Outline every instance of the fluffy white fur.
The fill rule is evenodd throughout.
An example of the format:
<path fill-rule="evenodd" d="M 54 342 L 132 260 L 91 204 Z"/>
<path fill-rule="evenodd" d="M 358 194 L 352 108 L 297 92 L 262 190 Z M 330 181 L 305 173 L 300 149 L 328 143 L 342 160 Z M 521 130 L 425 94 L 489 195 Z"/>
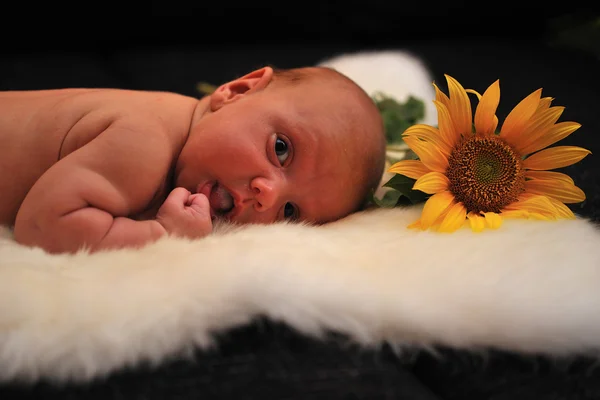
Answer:
<path fill-rule="evenodd" d="M 490 346 L 502 349 L 558 355 L 594 351 L 600 347 L 600 232 L 586 220 L 551 222 L 508 221 L 500 230 L 474 234 L 466 229 L 451 235 L 412 231 L 405 228 L 421 212 L 419 208 L 368 211 L 322 227 L 282 224 L 267 226 L 224 227 L 214 234 L 196 242 L 168 237 L 142 249 L 113 251 L 94 254 L 50 255 L 39 250 L 17 246 L 7 230 L 0 239 L 0 380 L 89 380 L 141 362 L 155 362 L 212 345 L 215 333 L 249 323 L 258 316 L 265 316 L 317 337 L 327 331 L 338 331 L 363 346 L 377 346 L 386 341 L 398 345 L 429 347 L 438 344 L 471 349 Z M 386 87 L 389 94 L 400 98 L 411 92 L 422 99 L 433 98 L 429 74 L 417 59 L 403 52 L 347 55 L 325 62 L 357 80 L 369 93 Z"/>
<path fill-rule="evenodd" d="M 562 355 L 597 350 L 600 344 L 600 231 L 585 220 L 550 222 L 509 221 L 499 230 L 475 234 L 466 229 L 451 235 L 408 230 L 404 227 L 418 217 L 419 208 L 368 211 L 322 227 L 295 225 L 248 226 L 219 233 L 196 241 L 166 238 L 141 250 L 122 250 L 95 254 L 49 255 L 39 250 L 20 247 L 8 238 L 0 242 L 0 379 L 25 379 L 86 380 L 144 361 L 157 362 L 197 347 L 211 346 L 214 333 L 248 323 L 260 315 L 285 323 L 307 335 L 319 335 L 329 330 L 339 332 L 365 346 L 376 346 L 385 341 L 400 345 L 426 347 L 438 344 L 470 349 L 486 346 L 517 351 Z"/>

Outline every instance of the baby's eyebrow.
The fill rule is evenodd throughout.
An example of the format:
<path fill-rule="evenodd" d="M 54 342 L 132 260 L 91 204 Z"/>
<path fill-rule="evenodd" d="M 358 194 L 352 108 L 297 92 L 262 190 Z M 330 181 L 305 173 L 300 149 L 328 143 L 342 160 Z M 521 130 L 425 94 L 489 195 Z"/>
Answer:
<path fill-rule="evenodd" d="M 315 131 L 318 131 L 317 127 L 313 124 L 309 124 L 304 121 L 304 122 L 299 118 L 293 121 L 288 120 L 284 121 L 284 127 L 290 132 L 294 133 L 298 137 L 303 139 L 306 138 L 308 139 L 316 137 Z"/>

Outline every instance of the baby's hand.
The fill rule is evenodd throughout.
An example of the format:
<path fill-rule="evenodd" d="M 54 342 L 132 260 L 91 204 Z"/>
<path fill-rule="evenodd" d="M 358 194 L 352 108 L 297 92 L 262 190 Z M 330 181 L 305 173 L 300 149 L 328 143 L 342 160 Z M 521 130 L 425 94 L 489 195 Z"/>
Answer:
<path fill-rule="evenodd" d="M 181 236 L 189 238 L 199 238 L 208 235 L 212 230 L 212 225 L 209 202 L 206 196 L 202 194 L 191 194 L 187 189 L 179 187 L 172 190 L 158 211 L 156 219 L 165 229 L 170 235 Z"/>

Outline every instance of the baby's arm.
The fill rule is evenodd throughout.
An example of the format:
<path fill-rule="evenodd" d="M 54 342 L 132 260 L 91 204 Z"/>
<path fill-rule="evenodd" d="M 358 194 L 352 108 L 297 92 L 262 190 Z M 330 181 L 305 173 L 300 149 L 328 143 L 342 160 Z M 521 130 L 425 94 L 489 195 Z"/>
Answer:
<path fill-rule="evenodd" d="M 22 244 L 39 246 L 50 252 L 75 251 L 84 246 L 94 251 L 98 249 L 142 245 L 155 240 L 167 233 L 190 237 L 202 237 L 212 230 L 208 201 L 202 201 L 202 197 L 192 195 L 184 189 L 173 191 L 163 205 L 156 220 L 137 221 L 127 217 L 147 206 L 159 182 L 164 178 L 172 163 L 173 145 L 165 133 L 152 131 L 155 127 L 132 123 L 114 123 L 98 137 L 52 166 L 33 186 L 22 204 L 17 216 L 14 232 L 16 240 Z"/>

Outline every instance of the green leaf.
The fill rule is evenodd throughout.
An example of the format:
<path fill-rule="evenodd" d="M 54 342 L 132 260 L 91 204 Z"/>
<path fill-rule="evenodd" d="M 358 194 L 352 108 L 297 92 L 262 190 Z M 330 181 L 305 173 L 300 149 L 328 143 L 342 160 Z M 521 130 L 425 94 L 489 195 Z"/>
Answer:
<path fill-rule="evenodd" d="M 401 135 L 407 128 L 415 124 L 420 120 L 424 118 L 425 112 L 425 107 L 423 101 L 411 96 L 403 103 L 401 103 L 391 97 L 379 92 L 374 95 L 373 99 L 381 114 L 384 125 L 387 142 L 390 144 L 403 142 Z"/>
<path fill-rule="evenodd" d="M 415 180 L 402 175 L 396 174 L 386 182 L 383 186 L 392 189 L 386 192 L 381 199 L 377 198 L 372 191 L 370 197 L 370 203 L 382 208 L 390 208 L 405 205 L 411 205 L 424 202 L 429 196 L 428 194 L 417 190 L 413 190 L 412 187 L 414 186 Z"/>
<path fill-rule="evenodd" d="M 401 192 L 395 190 L 387 191 L 381 199 L 376 198 L 378 197 L 373 196 L 374 203 L 378 206 L 384 208 L 392 208 L 398 205 L 399 198 L 403 195 Z"/>
<path fill-rule="evenodd" d="M 400 174 L 396 174 L 386 182 L 383 186 L 391 188 L 398 190 L 402 190 L 411 189 L 414 184 L 415 180 L 412 179 Z"/>
<path fill-rule="evenodd" d="M 391 188 L 400 193 L 404 196 L 409 200 L 411 204 L 415 204 L 420 203 L 426 200 L 430 196 L 423 192 L 416 190 L 412 189 L 416 180 L 412 179 L 400 174 L 396 174 L 382 186 Z"/>
<path fill-rule="evenodd" d="M 407 147 L 403 140 L 402 135 L 410 126 L 414 125 L 424 118 L 425 114 L 425 106 L 423 101 L 411 96 L 403 103 L 398 102 L 397 100 L 380 92 L 378 92 L 372 97 L 381 114 L 384 125 L 386 138 L 388 145 L 388 155 L 389 157 L 393 149 L 400 159 L 417 159 L 416 155 L 411 149 Z M 371 193 L 370 201 L 377 206 L 386 208 L 420 203 L 426 200 L 429 195 L 420 191 L 412 190 L 415 180 L 402 175 L 396 174 L 386 183 L 382 186 L 393 189 L 386 192 L 380 200 Z"/>

